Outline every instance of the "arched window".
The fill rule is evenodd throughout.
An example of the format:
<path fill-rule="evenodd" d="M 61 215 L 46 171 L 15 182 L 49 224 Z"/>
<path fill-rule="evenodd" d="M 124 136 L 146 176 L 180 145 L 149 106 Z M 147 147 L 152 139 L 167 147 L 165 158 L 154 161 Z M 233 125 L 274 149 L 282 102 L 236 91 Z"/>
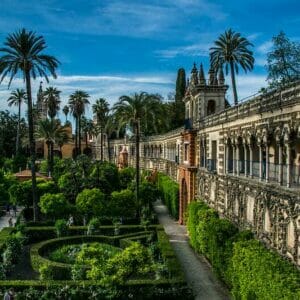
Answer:
<path fill-rule="evenodd" d="M 209 100 L 207 106 L 207 115 L 210 115 L 215 113 L 215 108 L 216 110 L 215 105 L 215 101 L 213 100 Z"/>

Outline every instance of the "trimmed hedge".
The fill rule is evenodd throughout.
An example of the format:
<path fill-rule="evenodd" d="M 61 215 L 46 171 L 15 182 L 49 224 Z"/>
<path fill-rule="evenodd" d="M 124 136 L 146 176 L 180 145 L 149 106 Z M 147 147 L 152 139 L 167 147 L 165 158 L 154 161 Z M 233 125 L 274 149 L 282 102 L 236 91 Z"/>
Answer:
<path fill-rule="evenodd" d="M 158 188 L 161 194 L 162 198 L 162 200 L 164 203 L 168 208 L 170 215 L 177 220 L 179 216 L 179 185 L 169 177 L 159 172 L 158 177 Z"/>
<path fill-rule="evenodd" d="M 7 227 L 3 228 L 0 232 L 0 253 L 2 252 L 3 248 L 8 237 L 13 233 L 15 229 L 12 227 Z"/>
<path fill-rule="evenodd" d="M 232 288 L 232 292 L 235 298 L 244 300 L 255 299 L 300 299 L 300 274 L 296 267 L 273 251 L 267 249 L 258 241 L 253 239 L 252 234 L 248 231 L 238 232 L 237 228 L 227 220 L 219 218 L 218 214 L 212 209 L 202 202 L 193 202 L 189 205 L 188 220 L 187 224 L 189 232 L 191 246 L 198 252 L 206 256 L 211 263 L 216 274 L 223 279 L 226 284 Z"/>
<path fill-rule="evenodd" d="M 186 283 L 180 280 L 161 279 L 159 280 L 131 280 L 123 285 L 118 287 L 114 290 L 101 286 L 97 282 L 91 281 L 31 281 L 27 280 L 21 281 L 0 281 L 0 297 L 3 297 L 5 292 L 12 286 L 17 293 L 17 299 L 29 299 L 33 300 L 46 299 L 112 299 L 128 300 L 126 299 L 149 300 L 153 299 L 162 300 L 179 300 L 183 299 L 188 300 L 194 299 L 190 289 L 187 287 Z"/>
<path fill-rule="evenodd" d="M 43 226 L 41 227 L 37 226 L 32 227 L 25 227 L 24 232 L 28 239 L 28 243 L 36 243 L 44 240 L 56 238 L 56 232 L 54 226 Z M 119 225 L 120 234 L 136 233 L 144 230 L 144 227 L 141 225 Z M 87 231 L 87 226 L 71 226 L 68 230 L 68 235 L 72 236 L 77 235 L 85 235 Z M 102 235 L 114 236 L 114 230 L 115 226 L 107 225 L 105 226 L 100 226 L 98 230 L 96 228 L 97 235 L 101 234 Z M 163 228 L 161 225 L 150 225 L 147 230 L 159 230 Z"/>

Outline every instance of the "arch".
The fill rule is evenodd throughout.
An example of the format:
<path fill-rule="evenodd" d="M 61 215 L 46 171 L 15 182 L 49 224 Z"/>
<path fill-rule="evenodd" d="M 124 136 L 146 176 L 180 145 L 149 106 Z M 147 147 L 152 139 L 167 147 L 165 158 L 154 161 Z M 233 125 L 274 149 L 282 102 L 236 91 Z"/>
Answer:
<path fill-rule="evenodd" d="M 213 100 L 209 100 L 207 103 L 207 115 L 211 115 L 215 113 L 216 107 L 215 101 Z"/>

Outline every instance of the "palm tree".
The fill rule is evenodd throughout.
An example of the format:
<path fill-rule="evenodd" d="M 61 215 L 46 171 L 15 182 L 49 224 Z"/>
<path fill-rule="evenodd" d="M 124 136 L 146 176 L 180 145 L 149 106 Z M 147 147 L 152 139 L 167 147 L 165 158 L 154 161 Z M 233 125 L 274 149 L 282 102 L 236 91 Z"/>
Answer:
<path fill-rule="evenodd" d="M 82 128 L 82 132 L 84 133 L 86 149 L 88 148 L 88 137 L 89 135 L 93 135 L 95 130 L 94 131 L 95 127 L 93 121 L 91 119 L 87 119 L 84 115 L 81 119 Z"/>
<path fill-rule="evenodd" d="M 69 106 L 65 105 L 63 108 L 63 110 L 62 110 L 66 118 L 66 122 L 64 123 L 67 123 L 68 119 L 67 121 L 67 117 L 69 113 L 69 110 L 70 112 Z"/>
<path fill-rule="evenodd" d="M 25 89 L 16 89 L 16 90 L 11 92 L 11 95 L 7 100 L 10 107 L 14 105 L 17 106 L 18 106 L 18 123 L 17 128 L 16 147 L 16 154 L 17 156 L 19 152 L 20 138 L 20 128 L 21 112 L 21 108 L 22 102 L 25 102 L 27 98 L 26 93 L 24 90 Z"/>
<path fill-rule="evenodd" d="M 108 115 L 106 124 L 104 130 L 107 136 L 108 157 L 109 163 L 111 160 L 111 156 L 110 141 L 111 135 L 114 133 L 116 133 L 117 138 L 119 133 L 119 128 L 116 116 L 113 114 L 109 114 L 111 115 Z"/>
<path fill-rule="evenodd" d="M 149 119 L 154 125 L 155 116 L 151 112 L 150 108 L 154 109 L 154 103 L 159 104 L 157 95 L 153 95 L 143 92 L 130 96 L 121 96 L 118 102 L 114 105 L 113 109 L 118 117 L 120 125 L 130 124 L 134 129 L 135 138 L 136 170 L 136 199 L 139 204 L 139 193 L 140 171 L 139 161 L 140 157 L 139 151 L 140 139 L 140 135 L 141 121 L 143 126 Z"/>
<path fill-rule="evenodd" d="M 48 110 L 48 116 L 53 120 L 57 114 L 60 109 L 60 104 L 61 100 L 60 99 L 60 94 L 62 92 L 58 90 L 54 87 L 49 87 L 45 90 L 44 95 L 44 100 L 46 101 Z"/>
<path fill-rule="evenodd" d="M 66 139 L 66 135 L 67 135 L 66 129 L 62 126 L 61 125 L 59 120 L 50 119 L 44 119 L 39 121 L 38 125 L 38 129 L 36 134 L 38 138 L 45 140 L 48 150 L 48 170 L 51 175 L 53 171 L 54 146 L 56 142 L 60 141 L 60 142 L 64 139 Z"/>
<path fill-rule="evenodd" d="M 72 113 L 76 123 L 75 130 L 75 156 L 82 153 L 81 152 L 81 118 L 85 111 L 85 107 L 89 104 L 89 99 L 88 101 L 89 96 L 86 92 L 79 90 L 78 90 L 71 94 L 69 98 L 69 103 L 70 109 Z"/>
<path fill-rule="evenodd" d="M 37 75 L 45 78 L 47 82 L 49 81 L 47 73 L 48 72 L 56 79 L 56 69 L 60 62 L 54 57 L 43 53 L 43 50 L 47 47 L 43 36 L 38 36 L 35 32 L 26 30 L 24 28 L 14 33 L 8 35 L 4 43 L 4 47 L 0 48 L 0 52 L 2 55 L 0 58 L 0 83 L 7 77 L 9 77 L 8 87 L 20 71 L 22 75 L 26 85 L 27 102 L 28 110 L 28 125 L 31 160 L 32 184 L 34 220 L 37 220 L 38 209 L 37 204 L 36 172 L 35 165 L 36 156 L 35 149 L 34 128 L 33 124 L 32 105 L 31 78 L 36 79 Z"/>
<path fill-rule="evenodd" d="M 100 160 L 103 161 L 103 133 L 109 111 L 109 103 L 103 98 L 99 98 L 93 106 L 92 105 L 93 112 L 96 116 L 97 118 L 97 122 L 99 126 L 100 130 L 100 136 L 101 140 L 100 149 Z"/>
<path fill-rule="evenodd" d="M 225 65 L 226 74 L 228 74 L 230 68 L 234 100 L 235 105 L 237 105 L 238 101 L 237 91 L 236 86 L 235 74 L 238 74 L 239 66 L 246 72 L 253 70 L 254 61 L 253 52 L 248 49 L 250 46 L 254 46 L 246 38 L 242 37 L 240 33 L 234 32 L 231 28 L 229 30 L 219 36 L 218 40 L 214 41 L 215 46 L 210 48 L 210 53 L 211 65 L 215 70 L 219 70 Z"/>

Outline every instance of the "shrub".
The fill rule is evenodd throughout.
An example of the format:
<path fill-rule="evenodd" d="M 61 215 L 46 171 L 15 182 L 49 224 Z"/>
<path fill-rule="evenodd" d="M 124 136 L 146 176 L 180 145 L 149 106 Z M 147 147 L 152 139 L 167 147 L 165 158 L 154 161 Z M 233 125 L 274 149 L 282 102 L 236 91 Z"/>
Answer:
<path fill-rule="evenodd" d="M 267 249 L 259 242 L 253 239 L 253 235 L 248 231 L 238 232 L 237 228 L 227 220 L 219 218 L 217 213 L 205 204 L 196 202 L 189 205 L 189 209 L 188 228 L 192 247 L 197 251 L 205 255 L 210 261 L 216 274 L 222 278 L 232 290 L 235 299 L 298 299 L 300 295 L 300 275 L 296 268 L 272 251 Z"/>
<path fill-rule="evenodd" d="M 65 216 L 68 213 L 69 209 L 69 204 L 62 193 L 56 194 L 52 194 L 48 193 L 43 195 L 40 199 L 39 205 L 41 209 L 41 212 L 54 218 L 61 217 Z"/>
<path fill-rule="evenodd" d="M 88 235 L 92 235 L 96 233 L 99 233 L 101 224 L 101 222 L 99 218 L 93 217 L 95 218 L 93 218 L 89 221 L 87 233 Z"/>
<path fill-rule="evenodd" d="M 127 189 L 134 179 L 135 177 L 135 169 L 131 167 L 129 167 L 119 170 L 119 174 L 120 184 L 121 189 Z"/>
<path fill-rule="evenodd" d="M 37 187 L 38 193 L 40 197 L 47 193 L 49 193 L 54 194 L 58 192 L 57 186 L 56 185 L 54 181 L 50 180 L 49 180 L 45 182 L 41 182 L 37 184 Z"/>
<path fill-rule="evenodd" d="M 43 280 L 52 280 L 54 277 L 54 272 L 52 266 L 48 264 L 42 264 L 39 268 L 40 279 Z"/>
<path fill-rule="evenodd" d="M 68 199 L 75 201 L 76 197 L 80 191 L 81 190 L 80 179 L 75 173 L 67 172 L 66 172 L 59 177 L 58 182 L 58 186 L 60 190 L 66 197 Z"/>
<path fill-rule="evenodd" d="M 68 228 L 66 220 L 60 219 L 55 222 L 55 226 L 57 237 L 59 237 L 66 236 L 68 232 Z"/>
<path fill-rule="evenodd" d="M 109 205 L 109 209 L 111 216 L 116 217 L 132 218 L 136 215 L 137 207 L 137 206 L 134 193 L 130 190 L 126 189 L 119 192 L 113 192 L 111 195 L 111 199 Z"/>
<path fill-rule="evenodd" d="M 105 209 L 105 196 L 99 189 L 95 188 L 93 189 L 85 189 L 80 193 L 77 195 L 76 200 L 76 207 L 78 211 L 79 212 L 83 214 L 89 218 L 93 216 L 97 216 L 105 214 L 106 210 Z"/>
<path fill-rule="evenodd" d="M 158 176 L 158 188 L 161 194 L 163 202 L 165 203 L 168 208 L 170 215 L 176 219 L 177 221 L 179 214 L 179 185 L 169 177 L 163 174 L 159 173 Z"/>
<path fill-rule="evenodd" d="M 151 206 L 151 204 L 155 201 L 156 201 L 159 196 L 159 192 L 156 186 L 153 184 L 149 182 L 144 181 L 140 186 L 139 192 L 139 196 L 141 204 L 144 206 Z"/>

